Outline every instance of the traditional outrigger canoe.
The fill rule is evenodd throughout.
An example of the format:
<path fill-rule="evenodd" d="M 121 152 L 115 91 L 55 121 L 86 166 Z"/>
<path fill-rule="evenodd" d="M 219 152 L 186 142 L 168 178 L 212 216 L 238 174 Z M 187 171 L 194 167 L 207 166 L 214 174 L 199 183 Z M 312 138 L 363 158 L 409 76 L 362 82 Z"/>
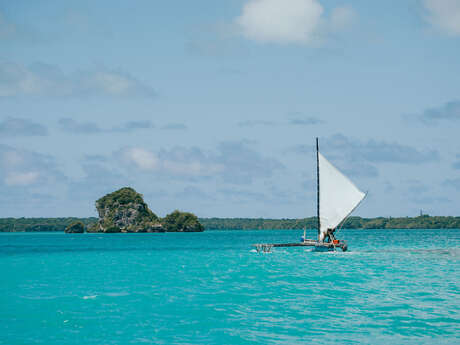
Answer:
<path fill-rule="evenodd" d="M 315 251 L 334 251 L 339 247 L 343 252 L 348 249 L 346 241 L 336 239 L 334 232 L 341 227 L 350 214 L 358 207 L 367 194 L 359 190 L 351 180 L 350 180 L 328 161 L 319 151 L 318 137 L 316 139 L 317 182 L 317 217 L 318 223 L 317 228 L 318 232 L 317 239 L 306 239 L 306 229 L 301 241 L 296 243 L 268 243 L 254 244 L 258 252 L 269 252 L 274 247 L 313 247 Z"/>

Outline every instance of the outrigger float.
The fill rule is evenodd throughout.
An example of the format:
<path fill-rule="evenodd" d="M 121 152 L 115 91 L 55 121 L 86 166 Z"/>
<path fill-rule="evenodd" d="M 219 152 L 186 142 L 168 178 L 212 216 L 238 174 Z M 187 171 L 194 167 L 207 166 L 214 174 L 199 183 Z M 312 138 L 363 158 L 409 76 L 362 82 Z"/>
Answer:
<path fill-rule="evenodd" d="M 349 216 L 360 204 L 367 194 L 361 191 L 344 175 L 325 158 L 319 151 L 318 137 L 316 139 L 317 182 L 317 205 L 318 235 L 317 240 L 306 238 L 306 228 L 300 242 L 290 243 L 262 243 L 253 245 L 256 249 L 258 253 L 263 252 L 265 253 L 270 252 L 273 247 L 313 247 L 313 251 L 334 251 L 340 248 L 344 253 L 348 248 L 346 241 L 336 239 L 334 233 L 338 228 L 338 231 Z"/>

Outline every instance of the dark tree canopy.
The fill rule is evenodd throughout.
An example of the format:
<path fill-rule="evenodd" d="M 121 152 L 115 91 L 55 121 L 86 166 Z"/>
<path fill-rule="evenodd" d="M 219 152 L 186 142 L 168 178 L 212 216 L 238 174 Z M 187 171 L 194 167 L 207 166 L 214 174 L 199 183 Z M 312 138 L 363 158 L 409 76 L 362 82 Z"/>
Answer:
<path fill-rule="evenodd" d="M 188 232 L 205 231 L 203 226 L 195 215 L 191 213 L 187 212 L 182 212 L 177 209 L 162 219 L 162 224 L 166 231 L 171 232 L 175 231 L 180 232 Z"/>
<path fill-rule="evenodd" d="M 80 221 L 75 221 L 66 227 L 65 232 L 68 233 L 84 233 L 85 229 L 85 225 Z"/>

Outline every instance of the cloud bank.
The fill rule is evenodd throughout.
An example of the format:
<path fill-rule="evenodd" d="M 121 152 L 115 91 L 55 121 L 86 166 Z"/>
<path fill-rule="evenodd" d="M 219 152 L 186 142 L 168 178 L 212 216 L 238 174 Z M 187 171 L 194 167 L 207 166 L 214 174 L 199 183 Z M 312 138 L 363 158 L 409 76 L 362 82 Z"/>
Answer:
<path fill-rule="evenodd" d="M 5 137 L 28 136 L 45 136 L 49 134 L 47 128 L 40 124 L 31 121 L 27 119 L 19 118 L 14 118 L 10 117 L 0 123 L 0 136 Z"/>
<path fill-rule="evenodd" d="M 422 122 L 426 124 L 430 124 L 442 122 L 456 121 L 460 121 L 460 101 L 451 101 L 439 107 L 435 107 L 426 109 L 423 113 L 416 115 L 415 114 L 415 118 Z"/>
<path fill-rule="evenodd" d="M 384 141 L 379 141 L 372 139 L 366 141 L 347 137 L 341 134 L 335 134 L 323 140 L 320 138 L 320 149 L 331 155 L 336 156 L 339 158 L 344 157 L 348 160 L 357 161 L 362 161 L 374 163 L 421 164 L 439 160 L 439 152 L 435 150 L 418 150 L 410 146 L 396 143 L 391 143 Z M 314 146 L 299 145 L 288 149 L 291 151 L 302 154 L 313 152 Z M 321 145 L 322 140 L 325 143 L 324 145 Z"/>
<path fill-rule="evenodd" d="M 19 149 L 6 145 L 0 144 L 0 183 L 10 187 L 40 185 L 52 184 L 57 181 L 61 181 L 65 179 L 63 174 L 59 172 L 54 158 L 50 156 L 23 149 Z"/>
<path fill-rule="evenodd" d="M 441 31 L 453 36 L 460 36 L 460 2 L 457 0 L 423 0 L 423 5 L 427 13 L 426 20 L 427 18 L 428 22 Z"/>
<path fill-rule="evenodd" d="M 94 96 L 117 97 L 144 97 L 149 98 L 155 95 L 154 90 L 127 73 L 120 71 L 103 68 L 77 71 L 71 74 L 65 74 L 56 66 L 40 63 L 35 63 L 30 66 L 26 66 L 10 62 L 0 61 L 0 97 L 29 96 L 75 97 L 89 97 Z"/>
<path fill-rule="evenodd" d="M 439 153 L 435 150 L 418 150 L 410 146 L 396 143 L 391 143 L 384 141 L 379 141 L 372 139 L 366 141 L 362 140 L 352 139 L 340 134 L 336 134 L 327 139 L 326 151 L 330 151 L 334 153 L 339 152 L 346 155 L 351 159 L 358 161 L 365 161 L 373 163 L 387 163 L 410 164 L 420 164 L 439 160 Z"/>
<path fill-rule="evenodd" d="M 76 134 L 87 134 L 110 133 L 116 132 L 121 133 L 125 133 L 132 132 L 145 129 L 151 129 L 155 127 L 150 121 L 129 121 L 121 125 L 115 126 L 111 128 L 107 129 L 102 128 L 94 122 L 82 122 L 76 121 L 70 118 L 61 118 L 58 122 L 59 127 L 64 131 L 69 133 Z"/>
<path fill-rule="evenodd" d="M 340 170 L 344 171 L 348 175 L 356 177 L 376 177 L 380 174 L 375 164 L 386 163 L 416 165 L 427 163 L 439 160 L 439 152 L 435 150 L 419 150 L 410 146 L 371 139 L 366 141 L 347 137 L 341 134 L 336 134 L 322 140 L 320 140 L 320 150 L 326 154 Z M 307 154 L 314 155 L 314 146 L 299 145 L 294 147 L 289 148 L 288 151 L 303 155 Z"/>
<path fill-rule="evenodd" d="M 191 148 L 177 147 L 167 150 L 152 151 L 141 147 L 127 147 L 115 153 L 114 156 L 120 157 L 124 165 L 145 173 L 154 173 L 169 178 L 195 179 L 200 178 L 218 178 L 225 183 L 238 184 L 249 184 L 258 179 L 270 178 L 278 170 L 283 169 L 283 164 L 274 159 L 263 156 L 243 142 L 224 142 L 219 145 L 215 151 L 206 151 L 196 147 Z"/>
<path fill-rule="evenodd" d="M 321 124 L 324 122 L 320 119 L 315 117 L 297 117 L 295 118 L 290 118 L 287 122 L 283 121 L 277 122 L 266 120 L 248 120 L 237 122 L 237 126 L 242 128 L 246 127 L 250 128 L 257 127 L 270 127 L 282 125 L 301 126 L 308 126 Z"/>

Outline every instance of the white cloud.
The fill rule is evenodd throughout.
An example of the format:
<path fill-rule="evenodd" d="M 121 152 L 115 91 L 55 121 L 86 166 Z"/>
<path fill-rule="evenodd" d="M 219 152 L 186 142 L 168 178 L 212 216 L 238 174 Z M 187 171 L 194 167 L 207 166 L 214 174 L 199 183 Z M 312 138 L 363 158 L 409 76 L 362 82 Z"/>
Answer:
<path fill-rule="evenodd" d="M 423 4 L 428 13 L 427 20 L 434 26 L 448 34 L 456 36 L 460 34 L 460 1 L 456 0 L 423 0 Z"/>
<path fill-rule="evenodd" d="M 123 159 L 127 162 L 132 163 L 141 170 L 148 171 L 153 171 L 159 169 L 159 162 L 158 158 L 156 154 L 148 150 L 141 148 L 137 147 L 133 147 L 122 150 L 122 155 Z"/>
<path fill-rule="evenodd" d="M 46 188 L 50 186 L 55 186 L 57 182 L 65 180 L 65 176 L 59 171 L 56 163 L 53 157 L 27 150 L 14 148 L 7 145 L 0 144 L 0 181 L 9 187 L 24 186 L 30 186 L 32 185 Z"/>
<path fill-rule="evenodd" d="M 263 42 L 292 43 L 307 43 L 311 41 L 318 26 L 323 12 L 323 7 L 315 0 L 250 0 L 244 6 L 241 16 L 236 19 L 236 23 L 240 28 L 242 33 L 246 38 Z"/>
<path fill-rule="evenodd" d="M 22 66 L 6 62 L 0 63 L 0 97 L 4 97 L 13 96 L 19 94 L 35 94 L 39 93 L 40 87 L 40 82 L 39 78 Z"/>
<path fill-rule="evenodd" d="M 106 69 L 104 68 L 65 74 L 58 67 L 41 63 L 36 63 L 30 66 L 25 66 L 10 62 L 0 61 L 0 97 L 27 96 L 48 96 L 71 97 L 94 96 L 125 97 L 151 97 L 156 94 L 151 88 L 128 74 L 120 71 Z"/>
<path fill-rule="evenodd" d="M 247 184 L 258 178 L 270 178 L 275 171 L 283 168 L 282 164 L 276 160 L 265 157 L 251 148 L 243 142 L 223 142 L 217 148 L 217 150 L 207 151 L 195 147 L 189 148 L 177 147 L 167 150 L 161 150 L 155 152 L 139 147 L 129 147 L 115 153 L 114 156 L 123 158 L 121 162 L 125 167 L 132 167 L 141 171 L 155 173 L 163 176 L 172 177 L 184 178 L 188 179 L 217 177 L 228 183 L 237 184 Z"/>
<path fill-rule="evenodd" d="M 329 14 L 324 17 L 325 10 L 318 0 L 248 0 L 243 7 L 241 15 L 234 20 L 240 34 L 248 39 L 261 42 L 286 43 L 307 44 L 322 40 L 325 35 L 343 30 L 350 25 L 355 16 L 354 10 L 349 6 L 345 6 L 333 8 Z"/>
<path fill-rule="evenodd" d="M 88 72 L 82 81 L 84 86 L 86 87 L 89 92 L 97 91 L 108 95 L 115 96 L 138 95 L 153 95 L 153 91 L 144 85 L 142 85 L 139 81 L 127 74 L 117 71 L 103 70 L 101 71 Z"/>
<path fill-rule="evenodd" d="M 63 207 L 63 201 L 66 195 L 68 179 L 61 171 L 54 157 L 25 149 L 17 148 L 8 145 L 0 144 L 0 200 L 1 210 L 4 215 L 19 216 L 44 216 L 54 214 L 59 207 Z M 61 209 L 64 213 L 69 211 Z M 66 201 L 72 201 L 73 197 Z"/>
<path fill-rule="evenodd" d="M 39 173 L 35 171 L 29 171 L 31 172 L 15 173 L 9 173 L 5 178 L 5 184 L 9 186 L 24 186 L 32 184 L 36 182 L 39 176 Z"/>
<path fill-rule="evenodd" d="M 222 169 L 220 166 L 208 161 L 206 157 L 199 151 L 193 149 L 175 148 L 169 151 L 162 151 L 155 153 L 146 149 L 138 147 L 132 147 L 121 150 L 121 155 L 126 163 L 132 164 L 141 171 L 157 172 L 179 176 L 208 176 Z"/>

